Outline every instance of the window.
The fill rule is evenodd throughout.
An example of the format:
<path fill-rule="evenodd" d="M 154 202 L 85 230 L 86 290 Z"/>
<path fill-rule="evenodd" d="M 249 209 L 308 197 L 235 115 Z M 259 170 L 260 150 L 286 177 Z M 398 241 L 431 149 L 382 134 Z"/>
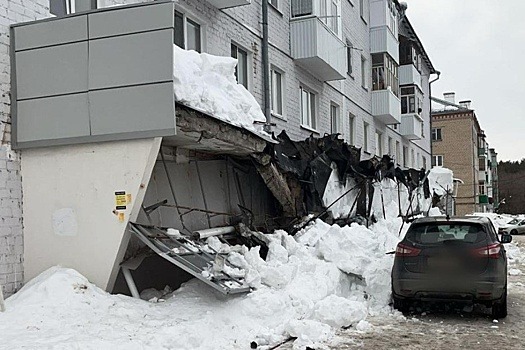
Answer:
<path fill-rule="evenodd" d="M 396 141 L 395 148 L 395 152 L 396 162 L 399 166 L 401 163 L 401 157 L 400 142 L 398 141 Z"/>
<path fill-rule="evenodd" d="M 400 56 L 400 65 L 413 64 L 421 73 L 421 55 L 419 54 L 414 46 L 413 42 L 409 40 L 402 36 L 400 36 L 400 42 L 399 46 Z"/>
<path fill-rule="evenodd" d="M 330 110 L 331 130 L 331 134 L 335 134 L 339 132 L 339 107 L 336 105 L 332 103 L 330 106 Z"/>
<path fill-rule="evenodd" d="M 353 71 L 352 60 L 353 49 L 353 44 L 348 40 L 346 41 L 347 57 L 347 74 L 351 76 L 352 76 Z"/>
<path fill-rule="evenodd" d="M 268 0 L 268 1 L 274 8 L 279 9 L 279 0 Z"/>
<path fill-rule="evenodd" d="M 237 65 L 235 71 L 235 75 L 238 83 L 242 85 L 246 88 L 248 88 L 248 52 L 240 48 L 236 45 L 232 43 L 231 46 L 231 56 L 237 59 Z"/>
<path fill-rule="evenodd" d="M 432 156 L 432 166 L 443 166 L 443 156 L 441 155 L 436 155 Z"/>
<path fill-rule="evenodd" d="M 413 168 L 416 167 L 415 158 L 415 151 L 413 150 L 411 150 L 411 165 Z"/>
<path fill-rule="evenodd" d="M 56 16 L 63 16 L 67 14 L 75 13 L 97 9 L 97 0 L 50 0 L 49 5 L 50 13 Z"/>
<path fill-rule="evenodd" d="M 484 171 L 488 170 L 486 168 L 485 158 L 479 158 L 479 169 L 480 171 Z"/>
<path fill-rule="evenodd" d="M 405 168 L 408 167 L 408 147 L 404 146 L 403 147 L 403 165 Z"/>
<path fill-rule="evenodd" d="M 330 28 L 337 36 L 339 33 L 339 0 L 320 0 L 320 12 L 319 17 L 322 22 L 326 24 L 328 28 Z"/>
<path fill-rule="evenodd" d="M 281 72 L 273 69 L 271 71 L 271 112 L 276 115 L 283 116 L 283 76 Z"/>
<path fill-rule="evenodd" d="M 422 161 L 423 159 L 423 168 L 426 169 L 427 169 L 427 161 L 426 157 L 423 156 Z"/>
<path fill-rule="evenodd" d="M 292 18 L 311 15 L 313 14 L 313 1 L 311 0 L 294 0 L 290 3 L 292 3 Z"/>
<path fill-rule="evenodd" d="M 480 181 L 479 184 L 479 193 L 480 195 L 484 195 L 485 193 L 485 187 L 484 182 Z"/>
<path fill-rule="evenodd" d="M 364 5 L 365 7 L 364 2 L 365 4 L 364 0 L 361 0 L 359 1 L 360 15 L 363 20 L 365 19 L 364 16 L 365 11 L 364 10 Z"/>
<path fill-rule="evenodd" d="M 423 120 L 420 120 L 421 128 L 421 137 L 424 138 L 425 138 L 425 125 Z"/>
<path fill-rule="evenodd" d="M 397 30 L 397 11 L 396 6 L 392 1 L 388 0 L 387 3 L 388 8 L 388 12 L 387 17 L 388 15 L 387 24 L 388 26 L 393 35 L 397 38 L 398 37 Z"/>
<path fill-rule="evenodd" d="M 389 87 L 396 96 L 399 96 L 398 68 L 397 63 L 386 53 L 379 54 L 372 54 L 372 90 L 384 90 Z"/>
<path fill-rule="evenodd" d="M 432 141 L 441 141 L 442 139 L 442 132 L 441 128 L 432 128 Z"/>
<path fill-rule="evenodd" d="M 416 159 L 416 168 L 420 168 L 421 161 L 421 157 L 419 152 L 417 152 Z"/>
<path fill-rule="evenodd" d="M 376 150 L 376 155 L 378 156 L 382 156 L 383 154 L 383 140 L 382 133 L 376 130 L 375 136 Z"/>
<path fill-rule="evenodd" d="M 366 79 L 366 58 L 363 56 L 361 56 L 361 83 L 363 88 L 367 88 Z"/>
<path fill-rule="evenodd" d="M 201 37 L 201 26 L 196 22 L 188 18 L 182 12 L 175 11 L 174 32 L 174 44 L 184 49 L 189 50 L 194 50 L 200 53 L 202 48 L 201 46 L 202 42 Z"/>
<path fill-rule="evenodd" d="M 365 152 L 369 152 L 369 146 L 368 142 L 369 134 L 369 124 L 365 122 L 364 121 L 363 128 L 363 136 L 364 138 L 363 143 L 363 147 Z"/>
<path fill-rule="evenodd" d="M 421 91 L 415 86 L 408 87 L 401 87 L 401 114 L 413 113 L 420 114 L 422 110 L 422 99 L 423 99 Z"/>
<path fill-rule="evenodd" d="M 316 128 L 316 97 L 314 93 L 302 87 L 300 88 L 301 94 L 301 122 L 302 124 L 311 128 Z"/>
<path fill-rule="evenodd" d="M 350 113 L 349 116 L 349 125 L 348 142 L 349 144 L 354 145 L 355 124 L 355 116 Z"/>
<path fill-rule="evenodd" d="M 388 153 L 391 157 L 394 153 L 393 152 L 393 139 L 390 137 L 388 137 L 388 146 L 387 144 L 388 149 Z"/>

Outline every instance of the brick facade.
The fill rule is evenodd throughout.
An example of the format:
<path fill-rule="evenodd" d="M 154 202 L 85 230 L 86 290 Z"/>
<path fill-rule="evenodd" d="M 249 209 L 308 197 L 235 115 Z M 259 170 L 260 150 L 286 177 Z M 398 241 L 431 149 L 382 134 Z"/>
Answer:
<path fill-rule="evenodd" d="M 456 215 L 462 215 L 469 214 L 479 210 L 477 203 L 478 201 L 479 166 L 478 159 L 478 135 L 480 131 L 474 112 L 472 111 L 459 112 L 455 111 L 439 112 L 433 114 L 432 119 L 432 127 L 441 129 L 442 140 L 437 140 L 432 142 L 432 154 L 435 156 L 439 155 L 443 156 L 443 166 L 452 170 L 455 177 L 463 181 L 458 187 L 458 191 L 456 201 Z"/>

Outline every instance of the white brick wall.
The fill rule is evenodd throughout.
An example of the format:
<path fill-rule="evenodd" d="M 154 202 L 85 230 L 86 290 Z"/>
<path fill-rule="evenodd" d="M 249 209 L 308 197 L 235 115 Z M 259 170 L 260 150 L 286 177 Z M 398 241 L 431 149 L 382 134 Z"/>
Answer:
<path fill-rule="evenodd" d="M 49 17 L 48 0 L 0 0 L 0 284 L 6 297 L 10 295 L 20 288 L 23 280 L 23 247 L 22 224 L 22 212 L 21 208 L 22 194 L 20 171 L 20 155 L 16 152 L 12 151 L 10 146 L 11 136 L 10 105 L 10 70 L 9 47 L 9 24 L 23 22 Z"/>
<path fill-rule="evenodd" d="M 428 133 L 426 132 L 427 139 L 417 143 L 423 148 L 403 138 L 395 131 L 375 121 L 370 113 L 371 107 L 370 89 L 364 89 L 361 85 L 361 54 L 367 59 L 366 79 L 370 87 L 370 63 L 369 25 L 361 19 L 357 1 L 341 0 L 343 40 L 348 39 L 357 50 L 353 51 L 353 74 L 342 81 L 326 83 L 320 81 L 304 69 L 296 65 L 290 55 L 290 1 L 283 1 L 279 11 L 269 7 L 270 64 L 285 72 L 285 104 L 284 119 L 272 118 L 277 125 L 273 130 L 277 133 L 285 129 L 293 139 L 303 139 L 312 133 L 300 126 L 300 102 L 299 87 L 302 83 L 317 93 L 317 136 L 330 132 L 330 120 L 329 113 L 331 101 L 340 106 L 340 131 L 348 141 L 349 113 L 355 116 L 354 145 L 363 147 L 363 122 L 369 123 L 370 127 L 368 143 L 371 153 L 362 155 L 367 158 L 375 153 L 375 131 L 379 130 L 383 136 L 383 150 L 388 150 L 388 136 L 409 148 L 409 155 L 413 149 L 428 157 L 426 164 L 430 164 Z M 0 0 L 0 218 L 0 282 L 6 295 L 10 295 L 20 287 L 23 279 L 23 252 L 21 200 L 22 196 L 18 154 L 10 150 L 10 107 L 9 24 L 49 17 L 49 0 Z M 261 105 L 263 104 L 263 91 L 261 63 L 261 0 L 253 0 L 250 5 L 223 10 L 212 7 L 206 0 L 180 0 L 175 3 L 177 8 L 202 25 L 205 52 L 217 55 L 229 56 L 232 41 L 251 52 L 251 79 L 249 89 Z M 98 0 L 101 7 L 144 2 L 149 0 Z M 427 129 L 430 122 L 425 119 Z"/>

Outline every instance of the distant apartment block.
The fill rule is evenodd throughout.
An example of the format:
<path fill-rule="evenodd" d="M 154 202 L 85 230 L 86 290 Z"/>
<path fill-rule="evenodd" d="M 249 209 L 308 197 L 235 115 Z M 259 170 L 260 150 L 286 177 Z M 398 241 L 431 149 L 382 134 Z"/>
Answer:
<path fill-rule="evenodd" d="M 433 98 L 434 102 L 442 107 L 432 112 L 432 165 L 446 167 L 453 170 L 455 178 L 459 179 L 458 183 L 457 196 L 455 200 L 455 211 L 457 215 L 463 215 L 475 212 L 491 212 L 498 204 L 497 173 L 497 155 L 494 149 L 488 146 L 485 133 L 481 128 L 474 110 L 470 107 L 471 101 L 462 101 L 455 104 L 455 93 L 445 93 L 443 99 Z"/>

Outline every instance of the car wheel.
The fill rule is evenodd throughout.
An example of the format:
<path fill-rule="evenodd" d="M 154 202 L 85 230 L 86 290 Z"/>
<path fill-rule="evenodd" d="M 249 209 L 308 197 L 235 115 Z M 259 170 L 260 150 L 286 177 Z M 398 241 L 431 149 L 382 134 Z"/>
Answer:
<path fill-rule="evenodd" d="M 409 308 L 409 304 L 406 300 L 394 297 L 393 298 L 393 308 L 403 313 L 405 313 L 407 312 Z"/>
<path fill-rule="evenodd" d="M 496 319 L 505 318 L 507 315 L 507 289 L 506 287 L 501 298 L 493 304 L 492 309 L 492 317 Z"/>
<path fill-rule="evenodd" d="M 513 229 L 515 230 L 511 230 L 510 234 L 513 235 L 517 235 L 517 230 Z"/>

